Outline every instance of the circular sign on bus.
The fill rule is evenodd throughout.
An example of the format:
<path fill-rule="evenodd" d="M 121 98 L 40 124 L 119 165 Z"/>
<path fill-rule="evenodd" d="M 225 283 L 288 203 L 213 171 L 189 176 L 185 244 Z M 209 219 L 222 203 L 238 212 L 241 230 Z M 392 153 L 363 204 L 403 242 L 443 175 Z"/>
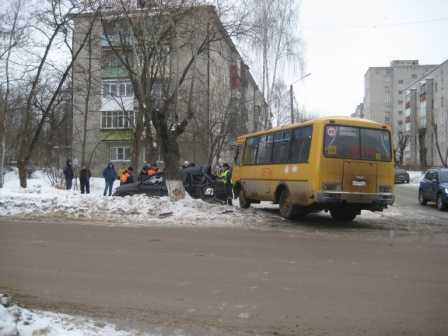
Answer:
<path fill-rule="evenodd" d="M 327 131 L 328 136 L 332 137 L 336 137 L 337 131 L 336 127 L 329 127 L 328 126 Z"/>

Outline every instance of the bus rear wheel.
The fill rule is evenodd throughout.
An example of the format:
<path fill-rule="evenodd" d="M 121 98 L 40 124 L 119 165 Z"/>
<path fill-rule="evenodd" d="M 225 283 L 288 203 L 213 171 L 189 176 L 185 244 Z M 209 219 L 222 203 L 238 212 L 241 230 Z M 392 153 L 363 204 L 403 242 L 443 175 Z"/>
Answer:
<path fill-rule="evenodd" d="M 285 218 L 288 219 L 294 219 L 297 215 L 298 210 L 296 205 L 295 205 L 291 202 L 289 190 L 285 189 L 283 191 L 282 189 L 279 199 L 280 211 L 280 215 Z"/>
<path fill-rule="evenodd" d="M 251 203 L 251 202 L 246 196 L 244 189 L 241 186 L 241 188 L 238 195 L 239 199 L 239 202 L 240 208 L 246 209 L 250 207 Z"/>
<path fill-rule="evenodd" d="M 337 221 L 341 221 L 348 222 L 353 221 L 358 214 L 359 214 L 359 210 L 347 208 L 337 208 L 339 209 L 334 209 L 330 210 L 331 215 L 334 220 Z"/>

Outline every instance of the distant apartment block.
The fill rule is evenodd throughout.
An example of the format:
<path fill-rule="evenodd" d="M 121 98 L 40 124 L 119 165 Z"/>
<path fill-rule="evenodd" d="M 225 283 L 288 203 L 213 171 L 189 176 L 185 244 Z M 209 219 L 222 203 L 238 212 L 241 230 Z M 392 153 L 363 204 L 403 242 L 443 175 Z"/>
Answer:
<path fill-rule="evenodd" d="M 363 106 L 364 118 L 387 124 L 391 126 L 393 131 L 395 143 L 396 143 L 398 132 L 402 131 L 404 127 L 404 117 L 403 108 L 406 87 L 429 71 L 435 68 L 438 65 L 420 65 L 418 60 L 392 60 L 389 67 L 370 67 L 367 71 L 364 77 L 365 87 Z"/>
<path fill-rule="evenodd" d="M 401 135 L 410 137 L 404 152 L 404 164 L 409 166 L 418 167 L 442 166 L 437 147 L 438 145 L 443 155 L 446 155 L 448 148 L 448 60 L 447 60 L 427 73 L 415 80 L 404 88 L 405 95 L 404 102 L 402 107 L 404 120 L 400 129 Z"/>

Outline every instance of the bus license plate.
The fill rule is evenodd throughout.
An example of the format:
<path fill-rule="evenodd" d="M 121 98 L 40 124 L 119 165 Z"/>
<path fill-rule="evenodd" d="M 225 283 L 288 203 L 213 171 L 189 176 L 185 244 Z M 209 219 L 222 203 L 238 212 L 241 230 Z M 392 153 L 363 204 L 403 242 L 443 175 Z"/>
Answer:
<path fill-rule="evenodd" d="M 353 180 L 352 182 L 352 186 L 359 187 L 365 187 L 367 185 L 366 181 L 361 181 Z"/>

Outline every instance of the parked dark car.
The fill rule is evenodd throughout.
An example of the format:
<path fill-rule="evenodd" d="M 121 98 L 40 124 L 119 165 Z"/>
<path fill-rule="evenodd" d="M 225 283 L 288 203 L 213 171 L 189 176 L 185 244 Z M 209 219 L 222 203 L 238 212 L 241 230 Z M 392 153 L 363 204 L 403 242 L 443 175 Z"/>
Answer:
<path fill-rule="evenodd" d="M 404 169 L 396 168 L 395 171 L 395 184 L 404 183 L 409 183 L 410 181 L 410 177 L 409 173 L 405 170 Z"/>
<path fill-rule="evenodd" d="M 424 177 L 420 183 L 418 197 L 420 205 L 426 205 L 428 201 L 436 202 L 437 207 L 439 210 L 443 210 L 447 209 L 448 205 L 448 168 L 440 168 L 436 169 L 431 169 L 426 172 Z"/>
<path fill-rule="evenodd" d="M 181 175 L 185 189 L 192 198 L 203 199 L 207 201 L 211 201 L 226 202 L 226 196 L 224 182 L 218 179 L 210 173 L 210 168 L 197 166 L 184 169 L 181 171 Z M 168 195 L 164 174 L 162 172 L 142 180 L 141 177 L 136 183 L 124 184 L 117 188 L 114 193 L 114 196 L 129 196 L 137 194 L 144 194 L 151 196 L 159 197 Z"/>

